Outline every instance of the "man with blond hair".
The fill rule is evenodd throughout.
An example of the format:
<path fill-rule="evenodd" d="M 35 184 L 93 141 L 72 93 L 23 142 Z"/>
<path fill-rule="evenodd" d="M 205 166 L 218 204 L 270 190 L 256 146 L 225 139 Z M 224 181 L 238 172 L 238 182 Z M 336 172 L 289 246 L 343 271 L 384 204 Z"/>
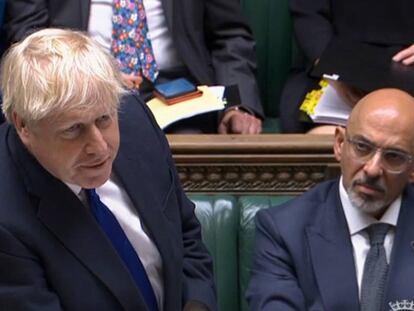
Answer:
<path fill-rule="evenodd" d="M 236 134 L 259 134 L 262 129 L 263 109 L 261 105 L 255 74 L 256 70 L 255 44 L 250 30 L 243 16 L 239 0 L 117 0 L 12 0 L 6 5 L 5 32 L 7 43 L 18 41 L 36 29 L 51 27 L 75 29 L 85 31 L 118 59 L 126 86 L 139 89 L 140 94 L 148 100 L 152 95 L 154 85 L 180 78 L 185 78 L 198 85 L 215 85 L 236 86 L 229 92 L 228 101 L 237 106 L 231 106 L 219 113 L 214 112 L 198 115 L 176 122 L 164 130 L 168 132 L 182 132 Z M 147 62 L 138 66 L 137 58 Z M 137 49 L 143 43 L 144 49 Z M 152 71 L 154 76 L 145 72 Z"/>
<path fill-rule="evenodd" d="M 262 310 L 307 311 L 314 310 L 337 311 L 349 311 L 414 310 L 414 254 L 413 250 L 414 228 L 414 190 L 411 184 L 414 180 L 414 98 L 407 93 L 394 89 L 382 89 L 367 95 L 353 109 L 346 128 L 338 127 L 335 134 L 334 153 L 341 166 L 342 178 L 315 186 L 312 190 L 288 203 L 278 207 L 259 212 L 257 216 L 257 232 L 254 264 L 247 296 L 251 310 Z"/>
<path fill-rule="evenodd" d="M 8 122 L 0 127 L 0 173 L 2 180 L 0 190 L 0 305 L 2 310 L 165 310 L 216 310 L 211 260 L 201 241 L 199 224 L 194 215 L 194 207 L 181 188 L 166 139 L 143 103 L 135 96 L 124 91 L 119 73 L 111 58 L 92 40 L 80 32 L 54 29 L 45 29 L 29 36 L 9 50 L 2 63 L 1 87 L 4 96 L 3 111 Z"/>

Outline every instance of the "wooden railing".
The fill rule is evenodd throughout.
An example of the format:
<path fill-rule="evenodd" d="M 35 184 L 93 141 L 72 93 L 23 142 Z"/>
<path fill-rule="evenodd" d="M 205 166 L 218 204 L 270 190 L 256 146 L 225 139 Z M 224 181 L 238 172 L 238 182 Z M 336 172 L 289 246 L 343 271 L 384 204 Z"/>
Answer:
<path fill-rule="evenodd" d="M 186 192 L 204 193 L 283 194 L 298 194 L 304 192 L 316 183 L 329 179 L 339 174 L 339 166 L 333 154 L 333 137 L 329 135 L 298 135 L 276 134 L 264 134 L 262 135 L 169 135 L 168 138 L 177 167 L 181 181 Z"/>

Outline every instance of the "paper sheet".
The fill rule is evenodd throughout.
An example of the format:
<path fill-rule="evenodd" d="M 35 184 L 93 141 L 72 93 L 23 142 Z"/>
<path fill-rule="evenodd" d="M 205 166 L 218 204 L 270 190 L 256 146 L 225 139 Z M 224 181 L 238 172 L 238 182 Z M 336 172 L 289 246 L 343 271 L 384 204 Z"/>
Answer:
<path fill-rule="evenodd" d="M 343 101 L 332 86 L 328 85 L 325 89 L 314 111 L 310 116 L 314 122 L 319 123 L 327 123 L 332 124 L 346 125 L 350 112 L 351 114 L 352 107 L 351 107 Z"/>
<path fill-rule="evenodd" d="M 173 123 L 179 120 L 191 117 L 200 114 L 213 111 L 222 110 L 225 106 L 223 101 L 218 99 L 216 93 L 216 89 L 213 93 L 207 86 L 200 86 L 197 88 L 203 91 L 203 95 L 199 97 L 195 98 L 171 105 L 167 105 L 158 98 L 154 98 L 147 102 L 148 107 L 152 112 L 157 122 L 162 129 Z"/>

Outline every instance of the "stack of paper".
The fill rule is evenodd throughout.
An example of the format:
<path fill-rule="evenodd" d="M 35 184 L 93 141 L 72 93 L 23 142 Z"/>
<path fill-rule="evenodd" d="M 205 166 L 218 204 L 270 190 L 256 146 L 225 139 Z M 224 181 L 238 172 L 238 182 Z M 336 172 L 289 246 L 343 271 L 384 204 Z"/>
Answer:
<path fill-rule="evenodd" d="M 313 114 L 310 114 L 310 116 L 315 123 L 319 123 L 336 124 L 345 126 L 352 109 L 348 104 L 344 102 L 342 98 L 338 95 L 336 91 L 332 86 L 328 85 L 324 90 L 322 95 L 314 110 Z"/>
<path fill-rule="evenodd" d="M 148 107 L 152 112 L 158 124 L 162 129 L 173 123 L 179 120 L 185 119 L 196 115 L 208 112 L 220 110 L 224 109 L 225 104 L 218 93 L 222 94 L 223 90 L 214 87 L 210 88 L 206 86 L 199 86 L 198 88 L 203 92 L 202 96 L 195 98 L 171 105 L 167 105 L 158 98 L 154 98 L 147 102 Z"/>

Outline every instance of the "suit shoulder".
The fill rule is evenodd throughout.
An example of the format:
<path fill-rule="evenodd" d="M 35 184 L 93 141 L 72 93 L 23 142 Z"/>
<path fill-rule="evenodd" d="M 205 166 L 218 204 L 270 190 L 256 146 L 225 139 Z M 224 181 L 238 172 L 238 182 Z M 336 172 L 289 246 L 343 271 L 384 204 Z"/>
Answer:
<path fill-rule="evenodd" d="M 302 221 L 305 223 L 311 221 L 319 208 L 328 198 L 337 187 L 338 189 L 338 180 L 331 180 L 318 184 L 303 194 L 287 202 L 280 205 L 271 207 L 262 211 L 258 212 L 258 217 L 262 218 L 271 218 L 279 223 L 291 223 L 293 218 L 298 224 Z"/>

